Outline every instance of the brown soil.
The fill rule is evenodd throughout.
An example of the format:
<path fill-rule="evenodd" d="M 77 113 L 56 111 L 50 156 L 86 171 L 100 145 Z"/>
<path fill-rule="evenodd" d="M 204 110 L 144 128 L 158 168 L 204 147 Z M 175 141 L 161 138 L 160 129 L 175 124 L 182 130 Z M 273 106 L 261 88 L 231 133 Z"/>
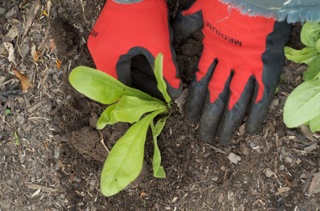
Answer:
<path fill-rule="evenodd" d="M 1 43 L 0 50 L 0 106 L 0 210 L 173 210 L 320 210 L 320 194 L 312 192 L 320 185 L 313 180 L 320 169 L 319 134 L 313 134 L 304 127 L 297 129 L 287 129 L 282 120 L 283 105 L 289 93 L 300 83 L 305 66 L 286 61 L 283 77 L 261 133 L 254 136 L 246 135 L 243 125 L 235 135 L 231 146 L 221 147 L 216 143 L 208 144 L 195 139 L 196 126 L 185 122 L 182 111 L 174 110 L 159 138 L 159 145 L 162 155 L 162 162 L 167 174 L 167 179 L 157 179 L 152 176 L 152 160 L 153 149 L 152 140 L 149 136 L 146 144 L 144 169 L 140 177 L 127 188 L 115 196 L 106 198 L 99 191 L 99 179 L 101 170 L 108 151 L 128 128 L 129 124 L 119 124 L 108 126 L 103 131 L 96 131 L 95 124 L 99 115 L 105 107 L 80 95 L 70 87 L 67 78 L 72 68 L 81 65 L 94 66 L 86 47 L 85 41 L 104 3 L 103 0 L 86 1 L 78 0 L 67 1 L 52 0 L 49 16 L 44 15 L 44 11 L 49 11 L 47 1 L 33 2 L 12 0 L 0 3 L 0 36 L 2 40 L 13 44 L 15 61 L 8 62 L 8 52 Z M 180 44 L 174 43 L 182 79 L 186 88 L 191 80 L 202 50 L 201 39 L 201 32 L 195 32 L 188 40 Z M 25 93 L 20 91 L 19 82 L 12 73 L 13 67 L 26 74 L 34 85 Z M 298 23 L 293 29 L 289 45 L 301 49 L 299 37 L 301 27 Z M 232 164 L 228 158 L 231 152 L 239 156 L 242 160 L 237 164 Z M 167 1 L 173 18 L 175 14 L 175 0 Z M 35 61 L 31 49 L 33 44 L 39 52 L 39 60 Z M 185 8 L 189 1 L 181 1 L 180 9 Z M 61 68 L 57 66 L 56 60 L 62 60 Z M 51 46 L 54 39 L 55 46 Z M 18 34 L 13 36 L 10 32 Z"/>

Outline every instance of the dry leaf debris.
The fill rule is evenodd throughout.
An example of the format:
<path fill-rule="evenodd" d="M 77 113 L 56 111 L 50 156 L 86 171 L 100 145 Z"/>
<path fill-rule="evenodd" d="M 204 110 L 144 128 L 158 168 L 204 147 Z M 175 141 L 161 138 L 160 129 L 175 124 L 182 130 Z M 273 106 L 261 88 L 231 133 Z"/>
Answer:
<path fill-rule="evenodd" d="M 13 71 L 15 76 L 19 79 L 21 86 L 21 88 L 23 92 L 27 92 L 29 88 L 32 88 L 33 86 L 33 85 L 29 80 L 27 76 L 23 74 L 19 71 L 15 69 Z"/>

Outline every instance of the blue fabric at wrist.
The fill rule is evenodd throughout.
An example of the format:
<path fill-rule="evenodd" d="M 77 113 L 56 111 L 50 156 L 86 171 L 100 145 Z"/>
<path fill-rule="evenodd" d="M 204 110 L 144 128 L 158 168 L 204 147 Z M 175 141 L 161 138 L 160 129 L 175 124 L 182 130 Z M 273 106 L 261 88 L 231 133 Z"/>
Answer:
<path fill-rule="evenodd" d="M 144 0 L 112 0 L 115 2 L 121 4 L 129 4 L 141 2 Z"/>

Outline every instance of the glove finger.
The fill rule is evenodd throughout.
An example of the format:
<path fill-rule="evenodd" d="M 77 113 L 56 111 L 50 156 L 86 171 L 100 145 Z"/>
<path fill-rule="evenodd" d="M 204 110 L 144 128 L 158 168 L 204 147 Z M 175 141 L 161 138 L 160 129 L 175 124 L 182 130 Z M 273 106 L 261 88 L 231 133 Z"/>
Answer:
<path fill-rule="evenodd" d="M 211 80 L 212 82 L 212 77 L 216 77 L 216 79 L 224 84 L 228 77 L 228 74 L 224 79 L 216 76 L 224 75 L 222 74 L 226 72 L 222 69 L 222 65 L 217 66 L 218 60 L 212 58 L 217 58 L 212 53 L 210 49 L 206 46 L 204 46 L 202 55 L 201 56 L 198 67 L 198 72 L 196 72 L 195 77 L 193 81 L 190 86 L 189 93 L 184 106 L 185 116 L 188 121 L 194 122 L 200 119 L 202 110 L 204 106 L 208 90 L 212 93 L 212 89 L 215 89 L 217 85 L 222 83 L 217 83 L 212 85 Z M 219 91 L 219 95 L 223 91 L 223 87 Z M 215 72 L 215 74 L 212 73 Z M 211 101 L 211 96 L 210 99 Z"/>
<path fill-rule="evenodd" d="M 128 74 L 130 75 L 132 82 L 132 87 L 143 91 L 159 99 L 164 100 L 164 99 L 161 93 L 158 89 L 157 86 L 157 82 L 153 71 L 149 61 L 148 60 L 144 55 L 140 54 L 139 54 L 131 58 L 131 73 Z M 120 74 L 123 73 L 122 71 Z"/>
<path fill-rule="evenodd" d="M 226 104 L 229 93 L 229 86 L 233 73 L 231 72 L 227 79 L 225 81 L 224 87 L 214 102 L 212 103 L 210 99 L 211 99 L 211 95 L 212 93 L 208 93 L 203 111 L 201 116 L 200 123 L 196 136 L 202 141 L 208 142 L 209 143 L 213 141 L 214 140 L 214 136 L 217 130 L 221 116 L 225 108 L 225 104 Z M 211 92 L 211 88 L 210 91 Z"/>
<path fill-rule="evenodd" d="M 199 70 L 200 74 L 197 74 L 195 79 L 191 84 L 189 90 L 188 96 L 184 107 L 186 120 L 194 122 L 197 121 L 200 117 L 202 109 L 204 105 L 205 101 L 208 91 L 208 85 L 209 83 L 217 63 L 217 60 L 214 60 L 209 67 L 202 67 L 208 70 L 205 75 L 201 77 L 201 71 Z M 203 55 L 200 60 L 201 64 L 201 60 L 206 56 Z"/>
<path fill-rule="evenodd" d="M 128 86 L 136 88 L 149 94 L 160 99 L 164 99 L 163 98 L 159 90 L 157 90 L 157 84 L 152 67 L 153 67 L 154 59 L 153 55 L 146 49 L 141 47 L 135 47 L 131 48 L 129 52 L 123 55 L 121 55 L 116 65 L 117 76 L 119 81 L 120 81 Z"/>
<path fill-rule="evenodd" d="M 118 61 L 116 67 L 118 79 L 125 84 L 133 87 L 143 91 L 153 96 L 163 100 L 163 96 L 157 87 L 157 82 L 155 78 L 153 70 L 154 62 L 154 58 L 153 54 L 146 49 L 141 47 L 135 47 L 130 49 L 128 53 L 121 56 Z M 164 59 L 163 63 L 164 69 L 164 78 L 166 82 L 167 86 L 167 91 L 171 98 L 175 99 L 180 94 L 182 89 L 182 85 L 178 76 L 171 74 L 166 74 L 168 70 L 174 73 L 176 72 L 176 67 L 172 59 L 170 55 L 165 55 L 171 59 Z M 176 82 L 180 83 L 178 88 L 173 87 L 172 84 Z"/>
<path fill-rule="evenodd" d="M 219 60 L 217 66 L 214 71 L 211 81 L 209 83 L 208 88 L 209 90 L 207 99 L 203 110 L 201 116 L 199 128 L 197 132 L 198 139 L 208 142 L 212 141 L 215 133 L 218 127 L 219 122 L 227 101 L 229 93 L 229 86 L 231 79 L 233 76 L 233 72 L 228 71 L 229 69 L 226 63 L 223 62 L 223 60 Z"/>
<path fill-rule="evenodd" d="M 264 121 L 267 115 L 269 108 L 270 105 L 274 96 L 276 86 L 275 88 L 270 89 L 265 91 L 261 100 L 257 103 L 253 103 L 251 110 L 250 110 L 248 118 L 246 123 L 246 127 L 247 133 L 251 135 L 255 134 L 261 130 Z M 259 91 L 255 91 L 256 94 Z M 254 95 L 257 96 L 257 94 Z"/>
<path fill-rule="evenodd" d="M 262 57 L 264 64 L 262 76 L 256 76 L 257 82 L 258 83 L 255 88 L 255 94 L 253 104 L 251 109 L 249 113 L 248 119 L 246 125 L 246 129 L 249 134 L 254 134 L 258 132 L 261 128 L 264 120 L 267 115 L 269 108 L 275 93 L 284 64 L 285 59 L 284 52 L 284 47 L 290 36 L 291 26 L 285 22 L 276 22 L 274 26 L 274 31 L 268 35 L 267 39 L 267 43 L 266 50 Z"/>
<path fill-rule="evenodd" d="M 178 64 L 177 66 L 176 58 L 176 54 L 170 42 L 170 46 L 166 47 L 168 50 L 163 50 L 165 48 L 164 46 L 162 50 L 160 48 L 157 53 L 162 52 L 163 54 L 163 76 L 165 80 L 167 85 L 167 89 L 168 93 L 173 100 L 178 98 L 183 88 L 181 79 L 179 75 Z"/>
<path fill-rule="evenodd" d="M 248 119 L 246 125 L 246 129 L 248 133 L 252 135 L 258 132 L 262 128 L 263 122 L 266 117 L 271 103 L 274 97 L 276 89 L 277 88 L 281 73 L 284 62 L 284 55 L 277 55 L 277 60 L 272 60 L 273 62 L 264 67 L 262 78 L 262 80 L 256 80 L 256 84 L 251 109 L 250 108 Z M 264 56 L 266 56 L 267 52 Z"/>
<path fill-rule="evenodd" d="M 232 138 L 234 133 L 239 127 L 245 115 L 247 108 L 252 97 L 255 81 L 253 76 L 249 77 L 247 77 L 247 82 L 245 86 L 244 85 L 243 90 L 240 97 L 233 106 L 229 105 L 233 103 L 232 100 L 234 94 L 232 89 L 231 88 L 231 93 L 230 100 L 229 100 L 227 108 L 221 121 L 222 122 L 219 127 L 218 132 L 218 138 L 219 142 L 221 145 L 225 145 L 229 144 Z M 237 76 L 235 75 L 231 83 L 239 83 L 239 80 L 241 76 Z"/>

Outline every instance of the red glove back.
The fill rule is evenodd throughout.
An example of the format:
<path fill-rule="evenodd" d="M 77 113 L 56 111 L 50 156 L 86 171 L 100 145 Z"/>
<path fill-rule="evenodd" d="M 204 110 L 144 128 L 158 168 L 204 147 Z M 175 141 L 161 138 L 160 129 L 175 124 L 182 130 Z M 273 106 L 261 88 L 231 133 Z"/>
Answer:
<path fill-rule="evenodd" d="M 139 3 L 127 4 L 121 4 L 108 0 L 105 5 L 94 27 L 88 40 L 88 48 L 98 69 L 103 71 L 118 79 L 127 85 L 131 86 L 130 60 L 136 55 L 141 54 L 145 56 L 153 69 L 154 58 L 161 52 L 164 56 L 163 66 L 164 76 L 168 86 L 168 91 L 171 97 L 177 97 L 181 90 L 181 83 L 178 77 L 177 68 L 174 61 L 175 54 L 171 46 L 170 28 L 168 22 L 168 14 L 167 5 L 165 0 L 145 0 Z"/>

